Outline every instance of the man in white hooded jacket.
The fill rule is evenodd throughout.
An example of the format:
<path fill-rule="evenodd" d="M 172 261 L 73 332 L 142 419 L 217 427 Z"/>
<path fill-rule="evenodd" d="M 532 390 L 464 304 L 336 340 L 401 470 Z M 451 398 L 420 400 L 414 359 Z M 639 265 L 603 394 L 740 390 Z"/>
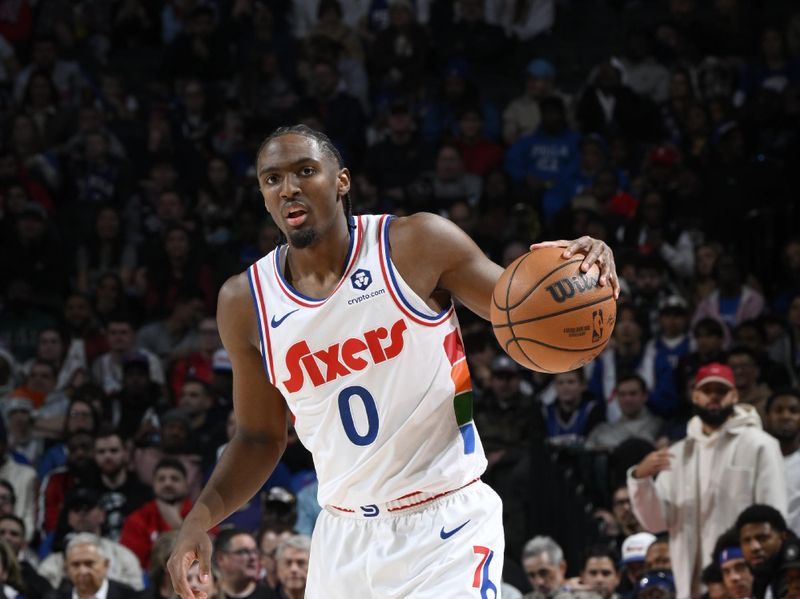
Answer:
<path fill-rule="evenodd" d="M 700 573 L 710 560 L 716 539 L 733 524 L 741 511 L 753 503 L 768 503 L 786 515 L 787 501 L 781 452 L 777 441 L 762 430 L 760 418 L 751 405 L 739 405 L 732 370 L 727 366 L 715 363 L 700 367 L 691 393 L 695 416 L 688 422 L 687 437 L 669 448 L 653 452 L 628 471 L 628 487 L 634 513 L 645 529 L 653 533 L 669 531 L 670 551 L 678 598 L 700 597 Z"/>

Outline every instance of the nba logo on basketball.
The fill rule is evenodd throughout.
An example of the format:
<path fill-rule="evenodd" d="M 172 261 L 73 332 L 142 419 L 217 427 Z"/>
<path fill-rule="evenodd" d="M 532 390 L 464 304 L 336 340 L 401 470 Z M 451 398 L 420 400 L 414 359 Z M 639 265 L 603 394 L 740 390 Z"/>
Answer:
<path fill-rule="evenodd" d="M 365 269 L 358 269 L 350 276 L 352 287 L 359 291 L 364 291 L 372 284 L 372 278 L 370 272 Z"/>
<path fill-rule="evenodd" d="M 592 341 L 595 342 L 599 341 L 601 339 L 603 332 L 603 313 L 602 309 L 593 311 L 592 320 L 593 320 L 592 333 Z"/>

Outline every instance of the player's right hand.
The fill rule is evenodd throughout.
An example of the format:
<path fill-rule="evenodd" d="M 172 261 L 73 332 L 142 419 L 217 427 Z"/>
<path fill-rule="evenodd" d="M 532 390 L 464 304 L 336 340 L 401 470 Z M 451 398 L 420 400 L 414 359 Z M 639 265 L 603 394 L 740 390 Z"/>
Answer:
<path fill-rule="evenodd" d="M 647 477 L 651 477 L 662 471 L 671 469 L 670 458 L 673 457 L 668 448 L 664 448 L 652 452 L 645 457 L 635 468 L 632 473 L 634 478 L 639 479 Z"/>
<path fill-rule="evenodd" d="M 167 567 L 175 593 L 183 599 L 208 599 L 207 593 L 201 591 L 193 592 L 188 581 L 188 572 L 193 563 L 199 562 L 199 572 L 201 580 L 205 582 L 211 575 L 211 561 L 212 545 L 209 537 L 203 527 L 187 520 L 182 526 L 179 533 L 172 553 L 167 563 Z"/>

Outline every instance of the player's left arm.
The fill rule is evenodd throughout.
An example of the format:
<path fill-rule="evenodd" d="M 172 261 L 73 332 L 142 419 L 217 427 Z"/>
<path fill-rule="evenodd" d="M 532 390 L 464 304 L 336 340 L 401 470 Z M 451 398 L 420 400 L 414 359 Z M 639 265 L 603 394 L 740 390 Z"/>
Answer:
<path fill-rule="evenodd" d="M 503 271 L 502 267 L 490 260 L 467 234 L 451 221 L 430 213 L 419 213 L 408 217 L 396 219 L 390 230 L 390 240 L 393 262 L 416 291 L 426 289 L 426 299 L 438 289 L 444 289 L 475 313 L 485 319 L 489 319 L 492 294 L 496 283 Z M 583 237 L 577 240 L 548 242 L 534 245 L 532 249 L 549 246 L 565 246 L 565 254 L 581 253 L 586 256 L 581 268 L 587 271 L 591 264 L 597 263 L 601 270 L 601 285 L 611 283 L 616 297 L 619 292 L 612 252 L 604 242 L 588 237 Z"/>

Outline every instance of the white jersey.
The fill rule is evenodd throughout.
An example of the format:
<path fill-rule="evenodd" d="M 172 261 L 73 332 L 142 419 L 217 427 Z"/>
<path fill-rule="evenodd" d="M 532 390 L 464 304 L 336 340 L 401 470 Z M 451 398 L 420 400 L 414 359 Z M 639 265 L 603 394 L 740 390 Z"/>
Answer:
<path fill-rule="evenodd" d="M 437 314 L 412 291 L 394 267 L 389 256 L 388 231 L 391 216 L 363 215 L 351 219 L 351 239 L 342 279 L 328 298 L 316 299 L 303 295 L 289 285 L 283 275 L 286 246 L 281 246 L 249 267 L 248 274 L 257 314 L 264 367 L 269 381 L 281 391 L 295 419 L 295 428 L 302 443 L 312 453 L 319 481 L 318 501 L 321 505 L 354 506 L 388 502 L 413 493 L 435 493 L 459 488 L 480 476 L 487 464 L 472 418 L 471 383 L 453 305 Z"/>

